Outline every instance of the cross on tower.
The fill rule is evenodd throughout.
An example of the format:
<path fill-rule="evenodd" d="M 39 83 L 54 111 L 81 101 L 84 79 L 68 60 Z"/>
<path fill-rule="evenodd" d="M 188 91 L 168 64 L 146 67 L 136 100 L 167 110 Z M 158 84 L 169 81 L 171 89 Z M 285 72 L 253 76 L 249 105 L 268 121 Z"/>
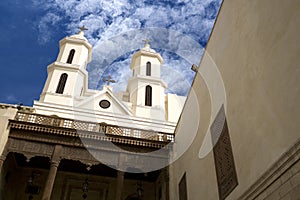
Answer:
<path fill-rule="evenodd" d="M 145 42 L 145 46 L 148 45 L 149 45 L 150 41 L 151 40 L 147 38 L 147 39 L 141 41 Z"/>
<path fill-rule="evenodd" d="M 89 30 L 84 26 L 84 25 L 80 27 L 78 27 L 80 30 L 81 31 Z"/>
<path fill-rule="evenodd" d="M 105 82 L 108 82 L 108 86 L 110 83 L 115 83 L 115 80 L 112 80 L 110 75 L 106 78 L 101 79 Z"/>

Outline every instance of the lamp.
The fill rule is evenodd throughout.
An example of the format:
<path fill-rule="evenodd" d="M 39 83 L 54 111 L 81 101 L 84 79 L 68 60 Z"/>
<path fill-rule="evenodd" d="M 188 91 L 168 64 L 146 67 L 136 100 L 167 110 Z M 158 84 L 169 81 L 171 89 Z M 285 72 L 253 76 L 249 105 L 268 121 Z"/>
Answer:
<path fill-rule="evenodd" d="M 31 200 L 33 199 L 33 195 L 36 195 L 40 193 L 40 191 L 41 187 L 36 185 L 33 183 L 35 178 L 40 175 L 40 174 L 36 172 L 32 172 L 31 176 L 28 178 L 25 193 L 29 194 L 28 199 Z"/>
<path fill-rule="evenodd" d="M 198 66 L 194 64 L 193 64 L 191 68 L 194 72 L 198 72 Z"/>
<path fill-rule="evenodd" d="M 87 198 L 87 194 L 86 194 L 88 191 L 89 182 L 88 184 L 88 179 L 87 177 L 82 185 L 83 196 L 82 194 L 83 199 L 86 199 Z"/>
<path fill-rule="evenodd" d="M 143 184 L 139 183 L 137 185 L 137 195 L 139 200 L 141 200 L 143 195 L 143 190 L 142 185 Z"/>

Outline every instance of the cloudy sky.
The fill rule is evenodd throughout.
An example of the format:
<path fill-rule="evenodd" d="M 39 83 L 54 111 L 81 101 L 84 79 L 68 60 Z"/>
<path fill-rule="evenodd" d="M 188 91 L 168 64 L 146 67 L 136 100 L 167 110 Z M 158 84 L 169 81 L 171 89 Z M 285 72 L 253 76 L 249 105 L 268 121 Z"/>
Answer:
<path fill-rule="evenodd" d="M 161 54 L 164 60 L 162 71 L 162 77 L 169 86 L 168 92 L 186 96 L 194 75 L 190 68 L 193 63 L 198 65 L 203 51 L 208 39 L 216 17 L 221 4 L 221 0 L 150 0 L 144 1 L 136 0 L 0 0 L 0 27 L 1 35 L 0 40 L 1 44 L 0 49 L 0 102 L 14 104 L 22 102 L 26 105 L 32 105 L 33 100 L 38 100 L 47 76 L 46 67 L 51 63 L 55 61 L 58 54 L 58 43 L 60 39 L 78 32 L 78 27 L 84 25 L 89 29 L 84 34 L 93 46 L 93 60 L 87 67 L 89 74 L 89 89 L 102 89 L 102 78 L 111 75 L 116 82 L 113 86 L 115 91 L 126 89 L 127 80 L 132 74 L 129 68 L 131 55 L 143 46 L 143 40 L 149 37 L 151 47 Z"/>

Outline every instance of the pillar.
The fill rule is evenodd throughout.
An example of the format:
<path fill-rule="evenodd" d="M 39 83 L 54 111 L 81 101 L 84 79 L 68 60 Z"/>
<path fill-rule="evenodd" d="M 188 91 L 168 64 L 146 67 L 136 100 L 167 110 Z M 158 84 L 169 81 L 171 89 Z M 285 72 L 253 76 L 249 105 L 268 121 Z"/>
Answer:
<path fill-rule="evenodd" d="M 50 200 L 52 191 L 53 189 L 54 184 L 56 175 L 57 174 L 57 170 L 60 162 L 60 157 L 62 149 L 62 146 L 58 145 L 56 145 L 54 149 L 53 154 L 51 159 L 51 163 L 49 172 L 43 194 L 42 199 L 43 200 Z"/>
<path fill-rule="evenodd" d="M 53 188 L 56 175 L 58 166 L 59 166 L 59 161 L 52 161 L 51 164 L 50 169 L 46 183 L 44 190 L 44 191 L 43 195 L 42 200 L 50 200 L 51 195 Z"/>
<path fill-rule="evenodd" d="M 116 200 L 121 200 L 123 187 L 124 181 L 124 172 L 120 171 L 118 171 L 117 176 L 117 181 L 116 196 Z"/>
<path fill-rule="evenodd" d="M 170 199 L 169 192 L 170 192 L 169 187 L 170 187 L 169 182 L 170 181 L 169 174 L 169 166 L 168 166 L 164 168 L 163 171 L 163 179 L 165 187 L 165 199 L 168 200 Z"/>

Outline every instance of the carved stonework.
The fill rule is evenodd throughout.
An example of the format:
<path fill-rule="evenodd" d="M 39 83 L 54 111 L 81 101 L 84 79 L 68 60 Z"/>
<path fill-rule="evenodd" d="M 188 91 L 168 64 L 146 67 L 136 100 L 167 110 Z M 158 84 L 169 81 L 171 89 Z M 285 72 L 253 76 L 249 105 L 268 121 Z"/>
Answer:
<path fill-rule="evenodd" d="M 8 139 L 7 148 L 9 152 L 21 153 L 25 156 L 26 156 L 28 162 L 32 157 L 37 156 L 42 156 L 51 158 L 54 148 L 54 146 L 45 143 L 31 142 L 33 141 L 20 140 L 12 138 L 10 138 Z"/>
<path fill-rule="evenodd" d="M 86 167 L 91 167 L 91 166 L 99 164 L 100 162 L 95 159 L 86 149 L 82 148 L 64 147 L 62 152 L 61 156 L 63 159 L 67 159 L 77 161 L 79 161 L 84 164 L 88 166 Z"/>

